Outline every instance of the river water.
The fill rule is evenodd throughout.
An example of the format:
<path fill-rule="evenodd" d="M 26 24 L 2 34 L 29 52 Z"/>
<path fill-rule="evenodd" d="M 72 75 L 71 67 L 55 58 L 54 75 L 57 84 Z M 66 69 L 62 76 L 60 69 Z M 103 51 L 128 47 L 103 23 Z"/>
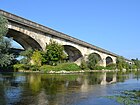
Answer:
<path fill-rule="evenodd" d="M 106 96 L 115 95 L 120 93 L 122 91 L 127 90 L 140 89 L 140 83 L 139 76 L 140 78 L 140 73 L 136 72 L 131 73 L 117 72 L 94 72 L 90 73 L 86 73 L 68 74 L 50 74 L 28 73 L 0 73 L 0 105 L 121 105 L 114 100 L 112 100 L 105 97 Z"/>

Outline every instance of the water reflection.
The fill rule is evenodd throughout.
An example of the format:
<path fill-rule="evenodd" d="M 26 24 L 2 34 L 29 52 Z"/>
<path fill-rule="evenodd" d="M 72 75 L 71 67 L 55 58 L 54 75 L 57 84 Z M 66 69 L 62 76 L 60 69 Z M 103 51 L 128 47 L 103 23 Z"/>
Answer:
<path fill-rule="evenodd" d="M 4 73 L 0 74 L 0 104 L 3 105 L 73 105 L 78 101 L 82 99 L 86 99 L 90 94 L 94 92 L 98 93 L 98 91 L 97 91 L 101 85 L 105 86 L 114 83 L 119 82 L 123 82 L 131 77 L 138 78 L 139 74 L 137 73 L 129 74 L 131 73 L 105 72 L 98 72 L 94 73 L 76 74 L 65 74 L 61 75 L 53 74 L 46 74 L 26 73 Z M 106 94 L 105 91 L 104 94 Z"/>

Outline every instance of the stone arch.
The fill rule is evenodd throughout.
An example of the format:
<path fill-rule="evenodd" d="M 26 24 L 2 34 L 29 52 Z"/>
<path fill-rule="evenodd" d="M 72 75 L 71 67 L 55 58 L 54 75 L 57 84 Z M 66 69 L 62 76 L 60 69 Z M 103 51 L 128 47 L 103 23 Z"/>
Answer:
<path fill-rule="evenodd" d="M 13 39 L 14 40 L 20 44 L 25 50 L 29 48 L 35 49 L 42 50 L 42 48 L 38 42 L 31 37 L 25 34 L 15 30 L 11 29 L 10 28 L 6 36 L 8 37 L 12 37 Z"/>
<path fill-rule="evenodd" d="M 102 57 L 100 56 L 101 55 L 95 52 L 94 52 L 90 54 L 95 54 L 99 59 L 98 65 L 99 64 L 101 67 L 103 63 Z"/>
<path fill-rule="evenodd" d="M 106 66 L 113 63 L 113 59 L 112 58 L 108 56 L 107 58 L 106 56 Z"/>
<path fill-rule="evenodd" d="M 81 51 L 75 47 L 70 45 L 62 45 L 64 46 L 64 50 L 68 55 L 68 60 L 71 62 L 75 62 L 80 61 L 78 62 L 82 61 L 80 59 L 83 57 Z"/>

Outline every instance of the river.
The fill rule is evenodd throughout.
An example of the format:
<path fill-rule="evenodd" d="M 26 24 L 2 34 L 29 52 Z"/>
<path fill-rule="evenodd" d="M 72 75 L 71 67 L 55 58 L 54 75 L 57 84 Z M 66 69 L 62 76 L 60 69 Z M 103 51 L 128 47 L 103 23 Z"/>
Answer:
<path fill-rule="evenodd" d="M 94 72 L 90 73 L 86 73 L 68 74 L 51 74 L 29 73 L 0 73 L 0 105 L 121 105 L 114 100 L 112 100 L 107 98 L 104 96 L 108 96 L 118 94 L 122 91 L 127 90 L 140 89 L 140 83 L 139 76 L 140 78 L 140 73 L 136 72 L 130 73 L 131 72 L 126 73 L 122 72 Z"/>

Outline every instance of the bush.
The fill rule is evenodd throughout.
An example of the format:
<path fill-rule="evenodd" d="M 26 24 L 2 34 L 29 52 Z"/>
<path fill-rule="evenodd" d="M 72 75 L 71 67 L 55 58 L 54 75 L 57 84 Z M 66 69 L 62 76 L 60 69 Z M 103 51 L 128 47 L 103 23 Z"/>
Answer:
<path fill-rule="evenodd" d="M 47 72 L 48 71 L 55 70 L 55 66 L 45 65 L 42 66 L 38 69 L 41 71 Z"/>
<path fill-rule="evenodd" d="M 41 53 L 41 51 L 35 50 L 32 55 L 31 58 L 32 63 L 34 66 L 32 67 L 36 69 L 38 65 L 39 66 L 43 65 L 42 64 L 42 58 L 43 60 Z M 36 66 L 35 66 L 35 65 L 36 65 Z"/>
<path fill-rule="evenodd" d="M 73 63 L 63 63 L 57 66 L 59 70 L 74 71 L 80 70 L 80 68 L 77 64 Z"/>
<path fill-rule="evenodd" d="M 95 68 L 93 69 L 98 70 L 102 70 L 106 68 L 102 66 L 95 66 Z"/>
<path fill-rule="evenodd" d="M 92 71 L 93 70 L 95 69 L 95 65 L 96 67 L 99 61 L 100 61 L 100 57 L 95 53 L 91 53 L 90 55 L 89 53 L 88 59 L 88 63 L 87 61 L 88 65 L 88 69 L 89 67 Z"/>
<path fill-rule="evenodd" d="M 132 69 L 137 69 L 137 66 L 133 64 L 131 66 Z"/>
<path fill-rule="evenodd" d="M 40 67 L 40 70 L 43 71 L 47 72 L 48 71 L 52 71 L 50 70 L 55 71 L 59 71 L 63 70 L 70 71 L 75 71 L 80 70 L 80 68 L 77 64 L 73 63 L 64 63 L 60 64 L 56 66 L 44 65 Z"/>
<path fill-rule="evenodd" d="M 14 70 L 24 70 L 24 64 L 16 64 L 14 65 L 13 66 Z"/>
<path fill-rule="evenodd" d="M 112 63 L 110 65 L 109 63 L 106 67 L 106 69 L 111 70 L 115 70 L 116 68 L 116 64 Z"/>
<path fill-rule="evenodd" d="M 80 68 L 83 70 L 87 69 L 87 64 L 85 60 L 83 59 L 82 58 Z"/>
<path fill-rule="evenodd" d="M 16 64 L 14 65 L 13 66 L 14 70 L 29 70 L 30 69 L 30 65 L 24 64 Z"/>
<path fill-rule="evenodd" d="M 39 70 L 39 66 L 35 65 L 31 65 L 30 68 L 30 70 L 35 71 Z"/>
<path fill-rule="evenodd" d="M 13 72 L 13 69 L 14 71 L 12 64 L 11 66 L 1 67 L 0 68 L 0 72 Z"/>

